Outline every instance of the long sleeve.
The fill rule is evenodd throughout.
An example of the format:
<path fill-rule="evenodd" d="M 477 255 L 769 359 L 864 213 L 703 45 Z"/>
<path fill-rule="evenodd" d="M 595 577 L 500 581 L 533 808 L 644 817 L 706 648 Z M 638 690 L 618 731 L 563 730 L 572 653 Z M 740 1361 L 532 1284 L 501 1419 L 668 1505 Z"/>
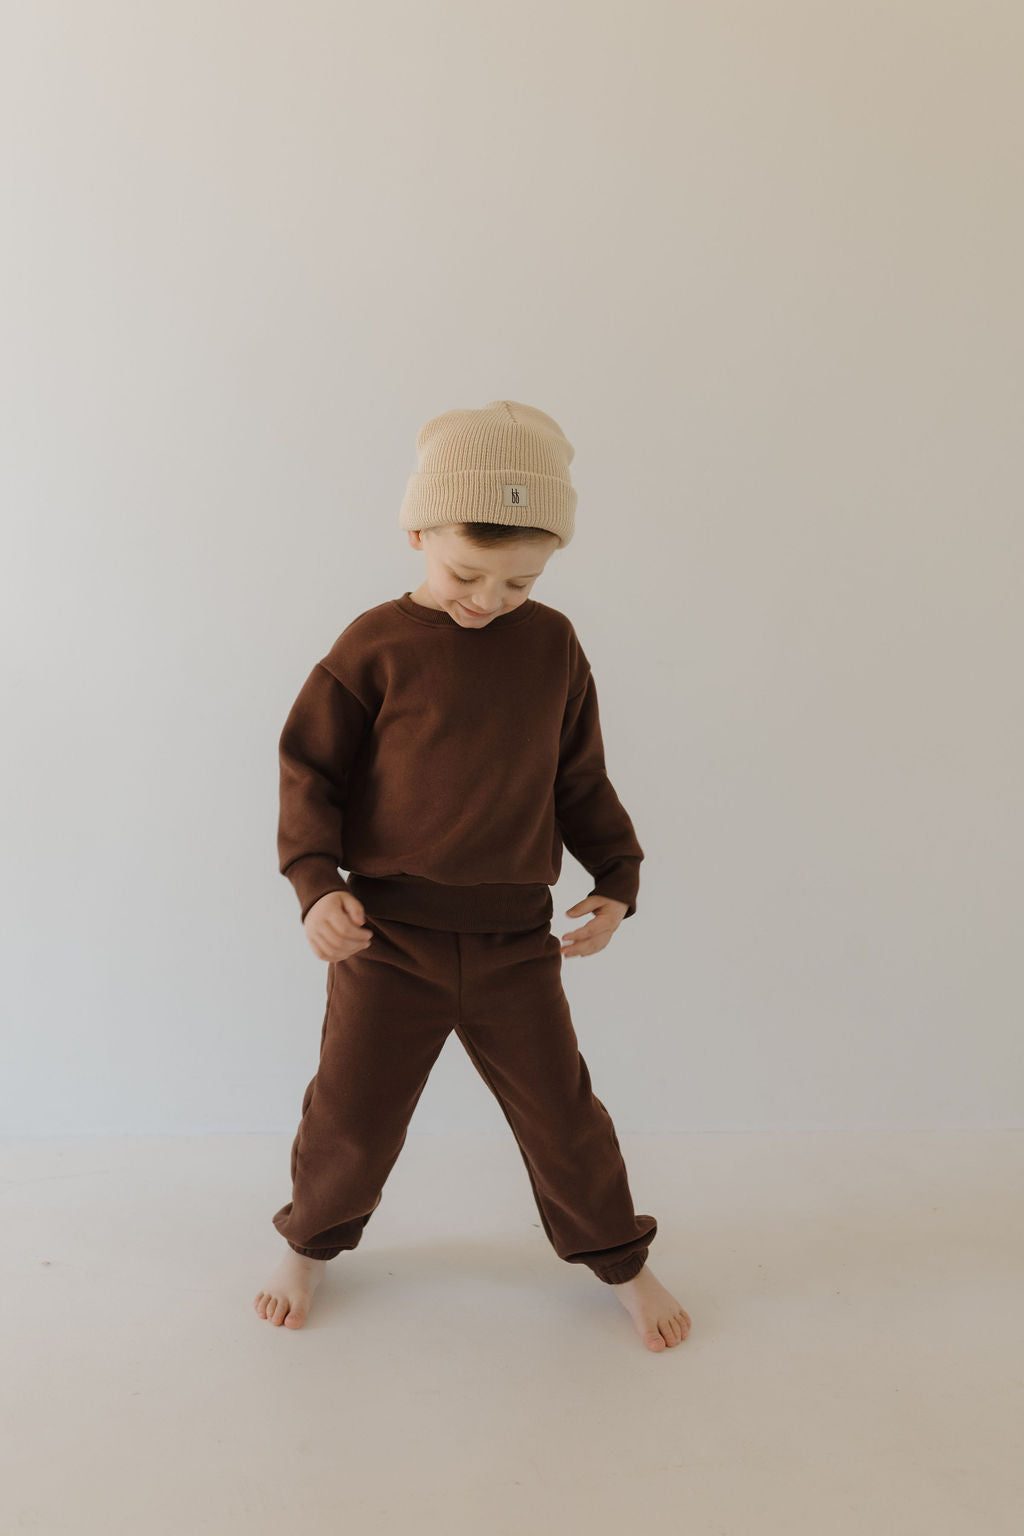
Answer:
<path fill-rule="evenodd" d="M 342 840 L 345 782 L 355 756 L 372 725 L 372 715 L 357 697 L 319 661 L 306 680 L 287 717 L 279 742 L 280 778 L 280 809 L 277 844 L 280 872 L 290 880 L 299 898 L 302 920 L 316 901 L 330 891 L 350 889 L 338 868 L 344 865 Z"/>
<path fill-rule="evenodd" d="M 565 847 L 587 870 L 596 883 L 589 894 L 605 895 L 628 903 L 627 918 L 635 913 L 639 879 L 639 867 L 644 855 L 631 820 L 617 796 L 606 772 L 596 685 L 588 667 L 585 685 L 567 700 L 562 726 L 555 794 L 556 819 Z"/>

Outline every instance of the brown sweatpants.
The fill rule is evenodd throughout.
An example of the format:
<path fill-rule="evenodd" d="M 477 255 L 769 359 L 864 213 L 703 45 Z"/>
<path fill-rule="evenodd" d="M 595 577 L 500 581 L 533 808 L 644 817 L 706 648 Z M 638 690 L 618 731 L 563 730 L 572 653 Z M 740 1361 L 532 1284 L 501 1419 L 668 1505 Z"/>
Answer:
<path fill-rule="evenodd" d="M 456 932 L 366 916 L 374 937 L 365 950 L 329 966 L 318 1072 L 307 1087 L 291 1156 L 292 1199 L 272 1216 L 273 1224 L 295 1252 L 324 1260 L 357 1246 L 405 1141 L 412 1114 L 449 1031 L 454 1029 L 476 1068 L 499 1102 L 519 1145 L 546 1236 L 560 1259 L 586 1265 L 607 1284 L 629 1281 L 643 1266 L 658 1226 L 652 1215 L 636 1215 L 612 1118 L 592 1090 L 561 981 L 561 942 L 549 924 L 521 932 Z"/>

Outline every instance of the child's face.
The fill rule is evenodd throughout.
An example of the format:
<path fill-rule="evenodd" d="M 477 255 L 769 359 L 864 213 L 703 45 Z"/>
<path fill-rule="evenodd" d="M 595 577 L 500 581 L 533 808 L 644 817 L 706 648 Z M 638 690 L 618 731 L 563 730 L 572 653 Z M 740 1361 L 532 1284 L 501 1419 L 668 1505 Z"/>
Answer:
<path fill-rule="evenodd" d="M 560 542 L 555 534 L 543 540 L 514 541 L 484 550 L 471 545 L 456 528 L 435 528 L 407 531 L 410 545 L 425 552 L 426 581 L 410 596 L 425 606 L 446 610 L 461 626 L 482 629 L 497 615 L 509 613 L 528 599 L 532 587 Z"/>

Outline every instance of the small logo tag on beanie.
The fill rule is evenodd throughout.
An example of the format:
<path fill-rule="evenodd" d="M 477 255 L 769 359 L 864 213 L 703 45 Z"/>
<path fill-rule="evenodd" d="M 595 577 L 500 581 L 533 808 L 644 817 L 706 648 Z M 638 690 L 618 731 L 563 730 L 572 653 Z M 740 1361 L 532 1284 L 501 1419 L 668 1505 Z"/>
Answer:
<path fill-rule="evenodd" d="M 528 485 L 504 484 L 503 489 L 503 506 L 528 506 Z"/>

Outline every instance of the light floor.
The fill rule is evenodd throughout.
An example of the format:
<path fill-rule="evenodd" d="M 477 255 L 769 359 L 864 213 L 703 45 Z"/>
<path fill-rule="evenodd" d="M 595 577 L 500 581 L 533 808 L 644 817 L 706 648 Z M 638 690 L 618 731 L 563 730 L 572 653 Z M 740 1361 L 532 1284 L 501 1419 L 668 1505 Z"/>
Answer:
<path fill-rule="evenodd" d="M 689 1340 L 657 1355 L 644 1350 L 614 1292 L 548 1248 L 512 1134 L 440 1137 L 411 1133 L 357 1252 L 331 1262 L 304 1329 L 275 1328 L 250 1306 L 284 1246 L 269 1218 L 288 1198 L 288 1136 L 2 1141 L 3 1201 L 0 1531 L 48 1536 L 189 1536 L 313 1532 L 433 1536 L 624 1536 L 846 1536 L 999 1536 L 1024 1530 L 1024 1133 L 620 1136 L 637 1208 L 660 1221 L 649 1264 L 693 1317 Z"/>

